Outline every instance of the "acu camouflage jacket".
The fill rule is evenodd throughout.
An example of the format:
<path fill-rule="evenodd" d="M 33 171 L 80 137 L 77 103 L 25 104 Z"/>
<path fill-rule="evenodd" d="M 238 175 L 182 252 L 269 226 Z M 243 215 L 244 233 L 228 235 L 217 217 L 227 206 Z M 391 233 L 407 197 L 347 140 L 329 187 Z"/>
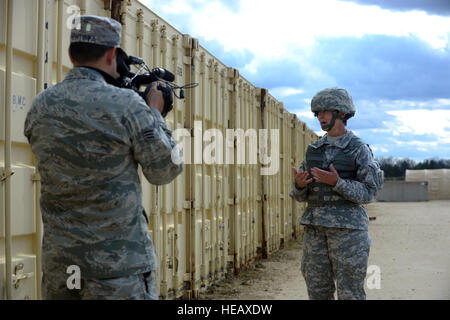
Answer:
<path fill-rule="evenodd" d="M 137 169 L 141 165 L 143 173 L 150 183 L 159 185 L 171 182 L 183 169 L 183 164 L 174 164 L 170 158 L 176 144 L 159 111 L 149 108 L 141 97 L 131 90 L 119 88 L 108 84 L 100 73 L 88 68 L 79 67 L 71 70 L 63 81 L 37 95 L 27 115 L 24 132 L 36 157 L 37 166 L 41 179 L 41 209 L 44 227 L 43 246 L 43 272 L 65 272 L 68 265 L 76 265 L 80 267 L 82 278 L 111 278 L 146 272 L 157 268 L 156 254 L 148 231 L 148 221 L 142 205 L 142 191 Z"/>
<path fill-rule="evenodd" d="M 354 164 L 356 175 L 349 178 L 344 178 L 340 177 L 335 187 L 330 187 L 331 194 L 335 194 L 340 198 L 334 205 L 332 201 L 325 202 L 323 205 L 318 205 L 316 200 L 317 194 L 314 188 L 318 188 L 317 183 L 311 183 L 304 188 L 298 188 L 295 182 L 291 191 L 290 196 L 300 202 L 309 201 L 308 205 L 301 219 L 301 224 L 308 225 L 317 225 L 329 227 L 367 230 L 369 220 L 363 204 L 368 203 L 373 200 L 377 192 L 383 184 L 381 171 L 378 163 L 374 160 L 373 155 L 368 145 L 364 143 L 350 131 L 349 131 L 332 143 L 329 142 L 326 134 L 320 139 L 309 146 L 309 150 L 315 150 L 319 148 L 323 148 L 323 153 L 322 162 L 319 167 L 323 169 L 328 168 L 331 163 L 344 152 Z M 298 171 L 306 171 L 310 170 L 308 163 L 305 158 Z M 353 141 L 358 141 L 358 143 L 350 143 Z"/>

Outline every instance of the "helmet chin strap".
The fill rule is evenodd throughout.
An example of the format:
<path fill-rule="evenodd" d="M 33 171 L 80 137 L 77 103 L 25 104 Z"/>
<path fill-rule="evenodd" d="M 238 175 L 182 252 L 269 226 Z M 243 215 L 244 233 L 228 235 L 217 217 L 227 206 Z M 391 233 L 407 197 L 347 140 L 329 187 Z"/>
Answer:
<path fill-rule="evenodd" d="M 333 110 L 332 114 L 332 118 L 329 125 L 325 128 L 327 132 L 331 130 L 334 127 L 335 123 L 336 118 L 337 120 L 338 112 L 335 110 Z"/>
<path fill-rule="evenodd" d="M 327 132 L 331 130 L 334 127 L 336 119 L 346 120 L 344 119 L 346 118 L 338 116 L 338 112 L 337 110 L 333 110 L 332 113 L 332 118 L 329 125 L 325 128 Z"/>

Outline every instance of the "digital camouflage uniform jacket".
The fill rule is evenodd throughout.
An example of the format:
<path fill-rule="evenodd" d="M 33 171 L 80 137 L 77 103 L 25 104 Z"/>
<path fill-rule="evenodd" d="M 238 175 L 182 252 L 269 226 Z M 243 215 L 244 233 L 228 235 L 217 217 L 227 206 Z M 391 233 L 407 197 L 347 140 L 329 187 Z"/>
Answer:
<path fill-rule="evenodd" d="M 338 182 L 332 189 L 345 199 L 351 201 L 353 204 L 313 206 L 308 206 L 301 219 L 300 223 L 306 225 L 314 225 L 337 228 L 343 228 L 364 230 L 368 230 L 368 224 L 369 220 L 365 209 L 362 204 L 368 203 L 374 199 L 377 190 L 379 190 L 383 184 L 381 171 L 378 163 L 374 160 L 372 152 L 367 144 L 363 143 L 349 152 L 349 156 L 354 160 L 357 171 L 355 180 L 339 178 Z M 326 134 L 319 140 L 310 145 L 314 148 L 325 147 L 325 156 L 323 159 L 322 168 L 328 168 L 337 154 L 338 148 L 346 148 L 349 143 L 355 136 L 353 132 L 349 131 L 332 143 L 329 142 Z M 298 188 L 294 180 L 293 188 L 289 195 L 300 202 L 308 201 L 308 197 L 311 192 L 311 188 L 307 186 L 304 188 Z M 298 171 L 307 171 L 308 169 L 306 160 L 304 160 Z"/>
<path fill-rule="evenodd" d="M 87 278 L 110 278 L 142 273 L 157 269 L 157 261 L 152 241 L 149 236 L 147 217 L 142 206 L 142 190 L 137 170 L 140 163 L 144 174 L 150 183 L 159 185 L 171 182 L 183 169 L 183 164 L 175 165 L 171 160 L 171 153 L 176 145 L 159 111 L 149 108 L 141 97 L 132 90 L 120 88 L 107 84 L 100 72 L 87 68 L 79 67 L 71 70 L 63 81 L 37 95 L 27 116 L 24 132 L 37 159 L 37 166 L 41 179 L 41 209 L 44 227 L 43 246 L 43 271 L 49 273 L 59 271 L 63 266 L 76 265 L 80 267 L 81 276 Z"/>

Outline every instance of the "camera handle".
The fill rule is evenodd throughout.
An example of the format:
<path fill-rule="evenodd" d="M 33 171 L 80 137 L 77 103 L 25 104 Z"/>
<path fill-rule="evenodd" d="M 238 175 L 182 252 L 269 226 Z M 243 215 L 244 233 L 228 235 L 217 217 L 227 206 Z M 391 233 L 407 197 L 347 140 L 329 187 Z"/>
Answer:
<path fill-rule="evenodd" d="M 173 92 L 171 87 L 166 85 L 166 87 L 163 87 L 159 85 L 157 87 L 158 90 L 162 91 L 162 95 L 164 100 L 164 105 L 163 110 L 161 114 L 164 119 L 168 113 L 173 109 Z M 147 85 L 146 89 L 143 94 L 143 97 L 145 101 L 149 92 L 151 87 L 151 83 Z"/>

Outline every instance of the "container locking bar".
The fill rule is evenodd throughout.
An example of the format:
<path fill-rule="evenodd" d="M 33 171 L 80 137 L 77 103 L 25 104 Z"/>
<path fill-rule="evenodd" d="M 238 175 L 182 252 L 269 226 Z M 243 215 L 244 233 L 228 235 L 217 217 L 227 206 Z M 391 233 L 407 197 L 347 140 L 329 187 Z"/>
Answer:
<path fill-rule="evenodd" d="M 2 182 L 6 180 L 14 174 L 15 172 L 9 169 L 5 169 L 1 171 L 0 177 L 0 181 Z"/>
<path fill-rule="evenodd" d="M 12 282 L 14 286 L 15 289 L 18 289 L 19 285 L 21 280 L 24 280 L 30 278 L 34 276 L 34 272 L 27 273 L 23 273 L 24 265 L 23 263 L 20 263 L 16 265 L 14 269 L 14 273 L 12 276 Z"/>

